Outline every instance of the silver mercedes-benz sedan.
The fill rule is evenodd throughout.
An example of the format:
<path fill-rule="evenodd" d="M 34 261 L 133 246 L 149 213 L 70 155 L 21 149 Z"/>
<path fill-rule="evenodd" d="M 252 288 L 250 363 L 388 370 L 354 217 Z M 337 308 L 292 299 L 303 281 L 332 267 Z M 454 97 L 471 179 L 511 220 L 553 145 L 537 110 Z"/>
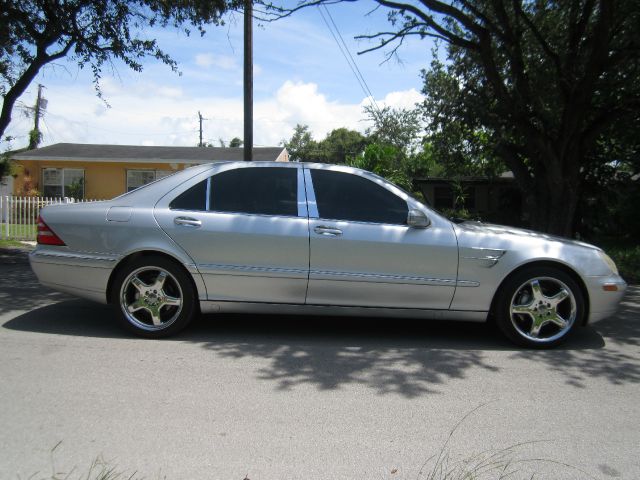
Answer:
<path fill-rule="evenodd" d="M 378 176 L 360 169 L 322 164 L 230 162 L 192 167 L 109 201 L 49 206 L 42 210 L 38 226 L 38 246 L 30 255 L 31 266 L 43 285 L 89 299 L 116 305 L 121 323 L 136 334 L 153 338 L 171 335 L 183 329 L 198 312 L 241 312 L 379 316 L 478 321 L 494 320 L 508 339 L 528 347 L 550 347 L 566 339 L 575 328 L 613 315 L 626 287 L 613 262 L 599 247 L 524 230 L 474 222 L 454 223 Z"/>

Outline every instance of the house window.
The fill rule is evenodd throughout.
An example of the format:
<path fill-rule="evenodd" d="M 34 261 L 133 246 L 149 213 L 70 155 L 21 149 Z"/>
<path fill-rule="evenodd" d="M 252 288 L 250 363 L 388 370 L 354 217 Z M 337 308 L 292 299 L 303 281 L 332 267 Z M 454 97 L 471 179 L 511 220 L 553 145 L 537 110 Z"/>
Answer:
<path fill-rule="evenodd" d="M 44 168 L 42 172 L 43 177 L 42 186 L 43 184 L 42 194 L 46 197 L 69 197 L 77 199 L 84 199 L 84 169 L 78 169 Z"/>
<path fill-rule="evenodd" d="M 126 180 L 127 192 L 129 192 L 154 181 L 170 175 L 174 173 L 173 171 L 161 170 L 127 170 L 127 176 Z"/>

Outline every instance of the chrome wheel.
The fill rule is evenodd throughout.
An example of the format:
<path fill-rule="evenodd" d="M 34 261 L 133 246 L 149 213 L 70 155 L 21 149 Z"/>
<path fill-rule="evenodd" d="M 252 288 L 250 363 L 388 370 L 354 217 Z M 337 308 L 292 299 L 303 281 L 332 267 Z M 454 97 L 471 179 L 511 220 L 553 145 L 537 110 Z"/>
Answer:
<path fill-rule="evenodd" d="M 577 304 L 575 296 L 571 288 L 557 278 L 549 277 L 535 277 L 522 284 L 515 292 L 511 300 L 509 311 L 511 322 L 517 333 L 530 342 L 541 344 L 553 342 L 561 338 L 569 332 L 576 320 L 577 314 Z"/>
<path fill-rule="evenodd" d="M 178 319 L 183 308 L 184 296 L 179 282 L 171 273 L 163 268 L 152 266 L 145 266 L 132 271 L 125 279 L 120 290 L 120 307 L 127 320 L 134 326 L 147 331 L 156 331 L 166 329 Z"/>

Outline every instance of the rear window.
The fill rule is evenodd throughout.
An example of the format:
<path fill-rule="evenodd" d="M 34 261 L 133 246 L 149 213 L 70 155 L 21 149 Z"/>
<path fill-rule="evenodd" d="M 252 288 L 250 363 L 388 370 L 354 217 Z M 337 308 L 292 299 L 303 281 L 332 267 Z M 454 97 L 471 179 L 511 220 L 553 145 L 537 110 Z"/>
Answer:
<path fill-rule="evenodd" d="M 209 206 L 210 211 L 234 213 L 288 216 L 298 216 L 297 189 L 297 169 L 293 168 L 273 167 L 249 167 L 229 170 L 217 174 L 193 186 L 175 198 L 168 206 L 172 209 L 182 210 L 203 211 L 207 209 L 207 182 L 210 181 Z"/>
<path fill-rule="evenodd" d="M 213 211 L 224 212 L 254 214 L 290 216 L 297 216 L 298 212 L 297 201 L 297 168 L 269 167 L 250 167 L 225 171 L 211 177 L 211 184 L 209 208 Z"/>
<path fill-rule="evenodd" d="M 206 198 L 207 180 L 204 180 L 193 186 L 181 194 L 172 201 L 169 206 L 170 209 L 203 211 L 206 210 Z"/>

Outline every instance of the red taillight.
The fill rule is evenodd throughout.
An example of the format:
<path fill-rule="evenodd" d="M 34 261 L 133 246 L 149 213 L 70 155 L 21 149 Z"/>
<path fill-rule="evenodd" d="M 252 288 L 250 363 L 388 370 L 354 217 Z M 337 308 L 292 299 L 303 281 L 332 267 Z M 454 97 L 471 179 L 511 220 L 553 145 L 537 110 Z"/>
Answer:
<path fill-rule="evenodd" d="M 38 217 L 37 222 L 37 243 L 40 244 L 47 245 L 64 246 L 66 245 L 50 228 L 42 219 L 39 215 Z"/>

